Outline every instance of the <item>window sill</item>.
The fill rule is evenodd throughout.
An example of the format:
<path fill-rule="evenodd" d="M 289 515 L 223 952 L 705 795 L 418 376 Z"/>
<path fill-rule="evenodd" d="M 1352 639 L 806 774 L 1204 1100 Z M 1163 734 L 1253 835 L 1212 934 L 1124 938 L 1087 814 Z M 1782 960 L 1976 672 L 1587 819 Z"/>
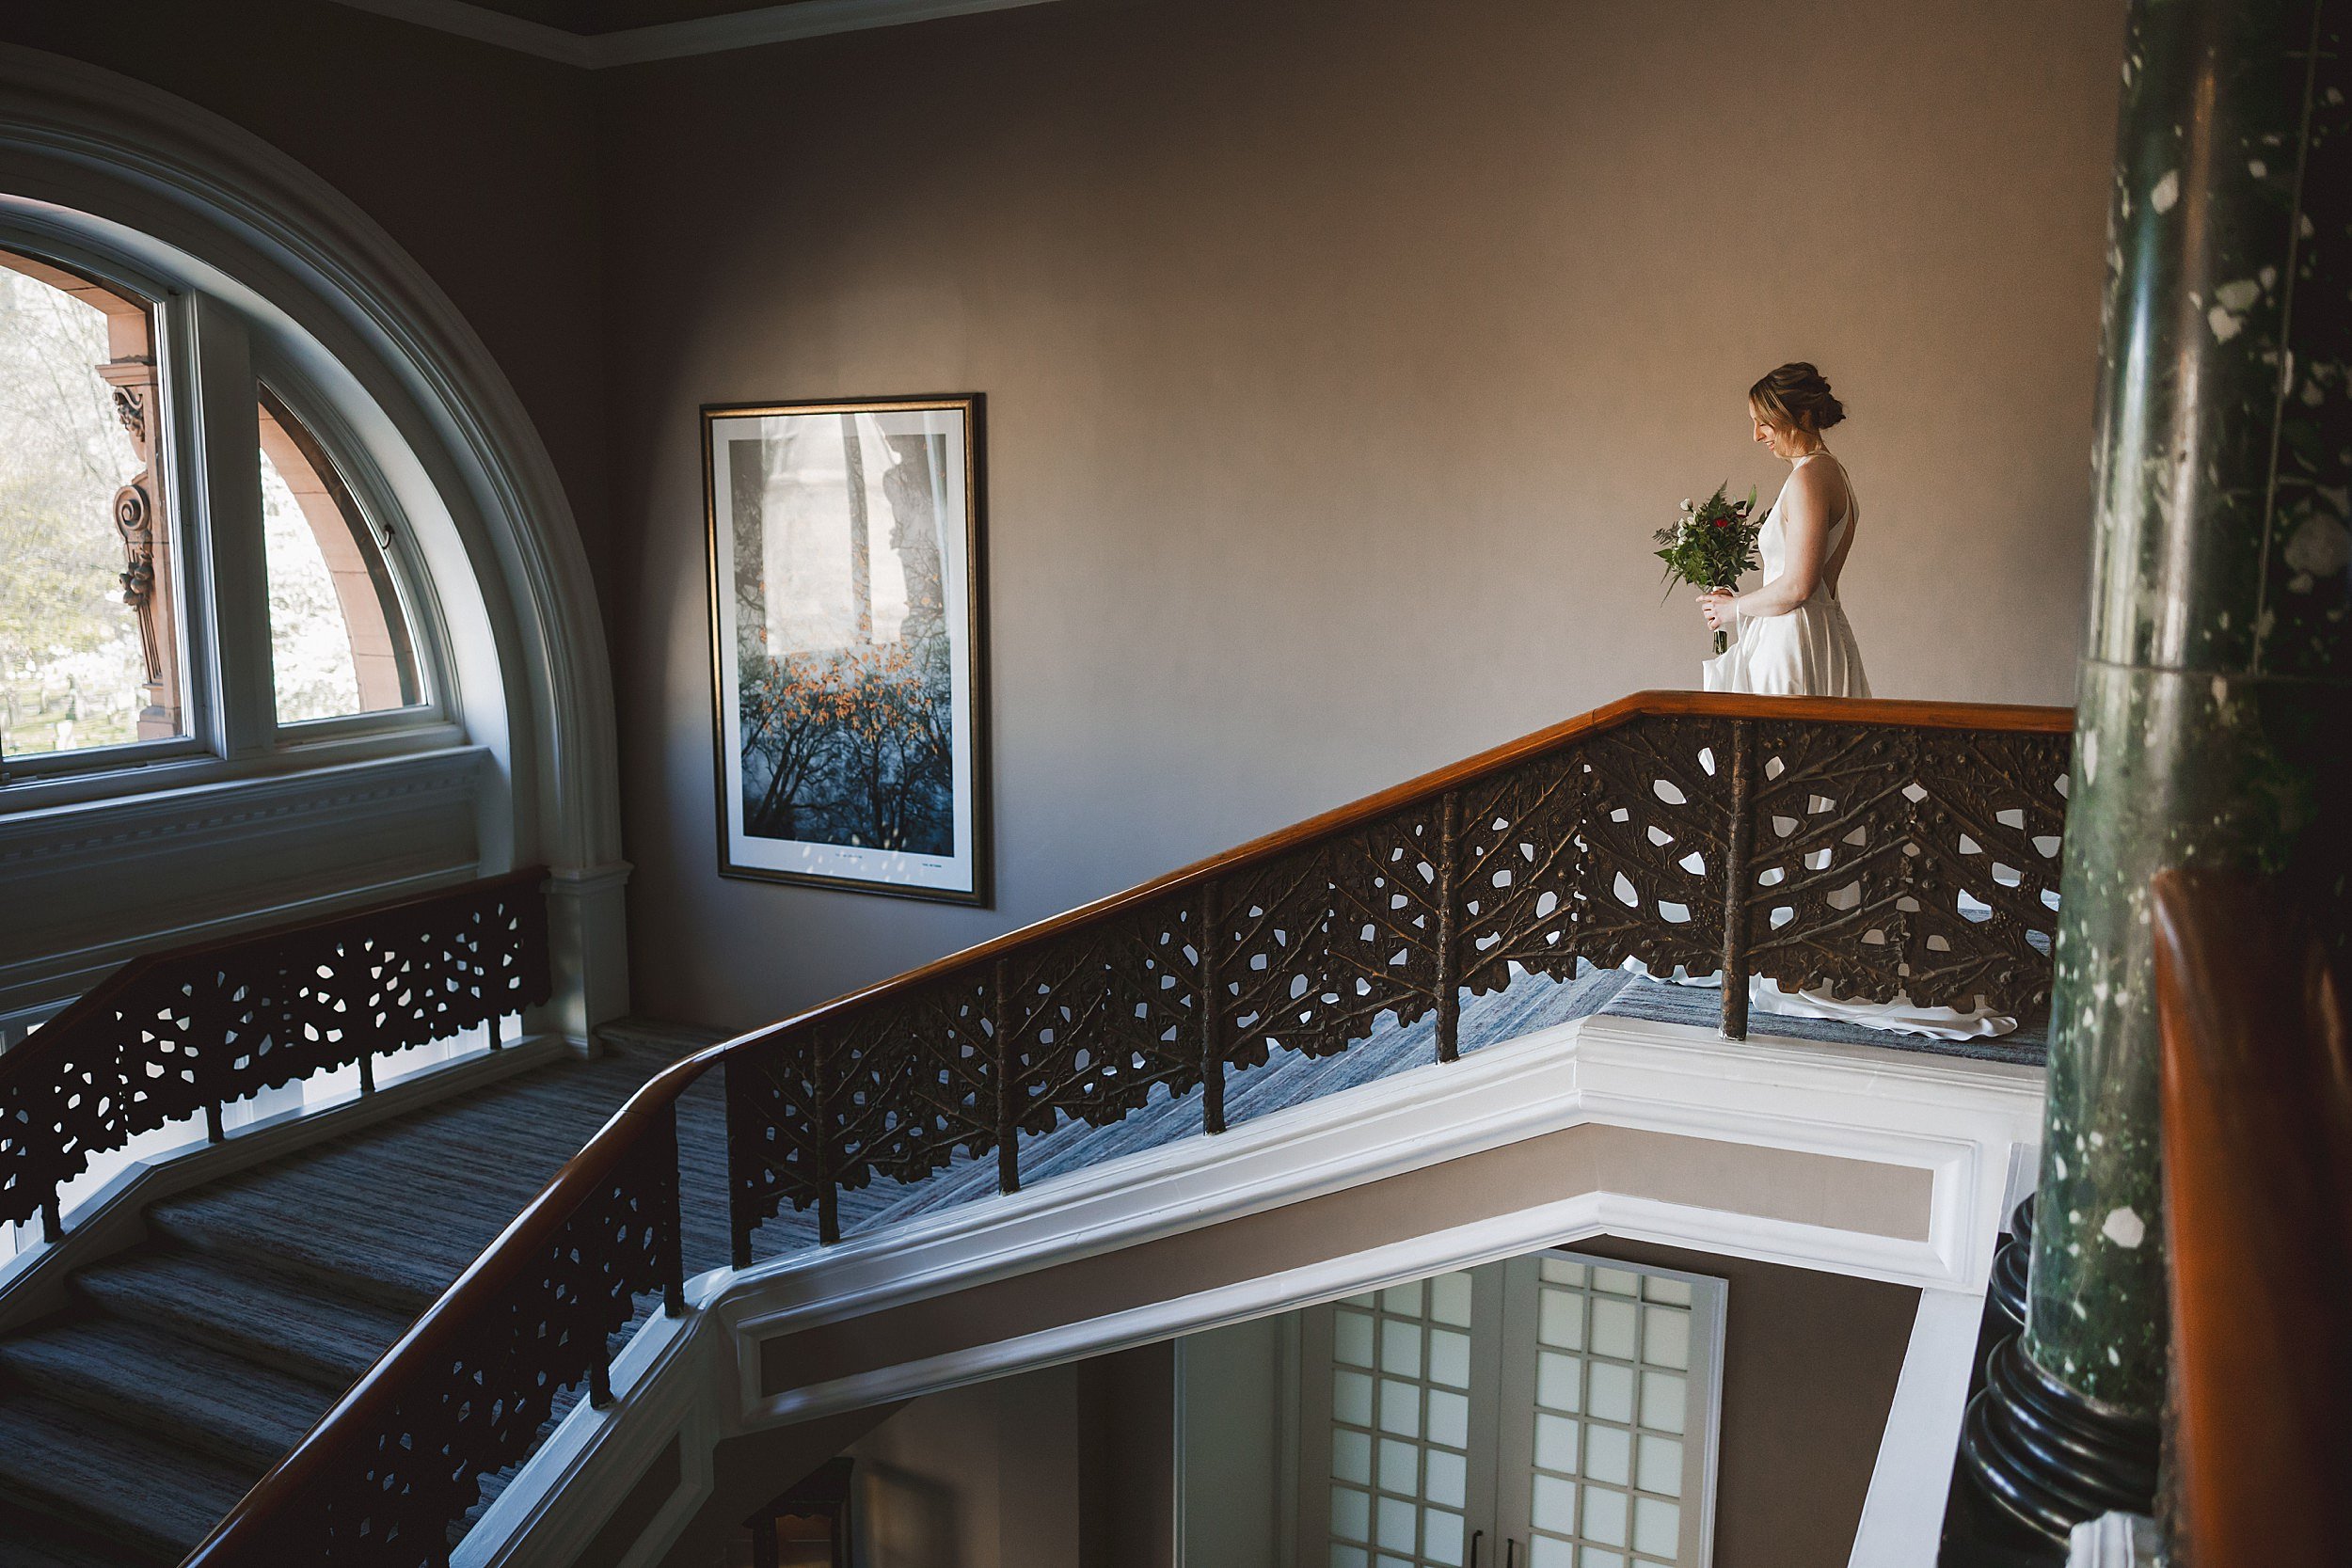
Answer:
<path fill-rule="evenodd" d="M 106 799 L 63 802 L 0 815 L 0 856 L 16 907 L 39 913 L 0 929 L 0 1015 L 9 1015 L 78 991 L 137 952 L 191 942 L 479 875 L 485 799 L 495 794 L 497 765 L 483 746 L 422 746 L 412 734 L 399 747 L 332 763 L 274 768 L 157 770 L 149 789 Z"/>
<path fill-rule="evenodd" d="M 18 774 L 0 785 L 0 837 L 10 835 L 18 819 L 58 808 L 148 800 L 181 791 L 250 780 L 274 779 L 385 758 L 438 752 L 465 746 L 467 737 L 461 726 L 443 720 L 401 716 L 396 723 L 355 732 L 349 721 L 327 721 L 339 729 L 313 738 L 294 731 L 278 749 L 264 754 L 229 760 L 204 752 L 125 759 L 113 766 L 94 752 L 87 766 L 70 769 L 52 765 L 40 772 Z"/>

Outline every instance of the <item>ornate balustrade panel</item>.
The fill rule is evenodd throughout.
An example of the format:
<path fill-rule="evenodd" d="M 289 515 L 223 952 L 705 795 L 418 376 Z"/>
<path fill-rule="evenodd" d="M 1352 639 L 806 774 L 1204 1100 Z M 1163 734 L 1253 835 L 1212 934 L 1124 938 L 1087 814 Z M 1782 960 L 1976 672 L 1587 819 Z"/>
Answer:
<path fill-rule="evenodd" d="M 1613 967 L 1631 957 L 1659 974 L 1711 974 L 1724 963 L 1724 895 L 1733 816 L 1732 768 L 1736 721 L 1655 716 L 1635 721 L 1587 741 L 1577 754 L 1586 770 L 1582 806 L 1574 830 L 1583 843 L 1574 889 L 1577 953 L 1598 967 Z"/>
<path fill-rule="evenodd" d="M 830 1207 L 834 1192 L 828 1157 L 830 1126 L 823 1085 L 818 1079 L 813 1030 L 730 1055 L 723 1066 L 733 1263 L 741 1268 L 751 1261 L 751 1238 L 761 1223 L 787 1204 L 799 1211 L 822 1203 Z"/>
<path fill-rule="evenodd" d="M 1369 1037 L 1381 1014 L 1409 1025 L 1437 1006 L 1440 927 L 1448 921 L 1441 866 L 1447 855 L 1440 803 L 1432 801 L 1326 840 L 1232 879 L 1219 889 L 1219 917 L 1210 938 L 1216 950 L 1217 1005 L 1225 1060 L 1244 1069 L 1264 1065 L 1275 1048 L 1318 1057 Z"/>
<path fill-rule="evenodd" d="M 22 1221 L 39 1212 L 52 1239 L 62 1230 L 56 1195 L 99 1154 L 121 1148 L 135 1136 L 201 1114 L 217 1140 L 223 1106 L 326 1069 L 358 1064 L 366 1085 L 372 1056 L 444 1037 L 544 1002 L 551 991 L 543 872 L 532 870 L 356 911 L 307 927 L 279 928 L 135 959 L 0 1058 L 0 1220 Z"/>
<path fill-rule="evenodd" d="M 2066 736 L 1784 723 L 1756 722 L 1756 752 L 1762 769 L 1756 800 L 1752 878 L 1744 896 L 1751 970 L 1795 988 L 1835 987 L 1839 995 L 1883 1000 L 1900 990 L 1920 1006 L 1977 1006 L 2029 1017 L 2047 1004 L 2068 752 Z"/>
<path fill-rule="evenodd" d="M 1565 979 L 1577 971 L 1579 891 L 1588 874 L 1588 854 L 1579 831 L 1595 790 L 1591 768 L 1580 753 L 1544 757 L 1463 789 L 1458 809 L 1460 821 L 1455 894 L 1462 952 L 1461 982 L 1473 995 L 1503 990 L 1517 970 Z"/>
<path fill-rule="evenodd" d="M 876 1177 L 904 1182 L 921 1180 L 947 1164 L 958 1148 L 977 1157 L 994 1148 L 1000 1132 L 993 986 L 986 966 L 974 966 L 851 1015 L 843 1027 L 819 1031 L 835 1185 L 845 1189 L 861 1189 Z"/>
<path fill-rule="evenodd" d="M 1073 942 L 1004 958 L 1001 990 L 1006 1032 L 1017 1070 L 1016 1124 L 1021 1132 L 1042 1132 L 1068 1117 L 1097 1126 L 1116 1122 L 1145 1105 L 1158 1085 L 1180 1096 L 1200 1082 L 1202 1069 L 1201 980 L 1198 911 L 1180 899 L 1162 899 L 1073 933 Z"/>
<path fill-rule="evenodd" d="M 1746 712 L 1643 712 L 1446 782 L 1408 800 L 1179 879 L 1183 885 L 1106 908 L 834 1008 L 729 1064 L 739 1255 L 747 1259 L 750 1232 L 786 1203 L 820 1209 L 820 1234 L 838 1237 L 832 1195 L 881 1178 L 917 1181 L 961 1153 L 997 1156 L 1004 1190 L 1019 1186 L 1017 1138 L 1073 1119 L 1099 1125 L 1133 1113 L 1160 1084 L 1178 1094 L 1203 1085 L 1203 1127 L 1221 1131 L 1223 1072 L 1263 1067 L 1279 1050 L 1320 1056 L 1436 1014 L 1436 1058 L 1456 1054 L 1460 999 L 1503 989 L 1518 972 L 1568 979 L 1581 960 L 1610 968 L 1631 958 L 1659 974 L 1727 975 L 1725 1033 L 1744 1036 L 1748 975 L 1867 999 L 2034 1013 L 2046 1004 L 2069 737 L 2054 729 L 1892 723 L 1813 717 L 1766 702 Z"/>
<path fill-rule="evenodd" d="M 468 1315 L 462 1338 L 429 1317 L 392 1355 L 405 1357 L 410 1373 L 377 1403 L 362 1440 L 342 1455 L 340 1468 L 306 1486 L 246 1544 L 256 1562 L 332 1562 L 356 1568 L 439 1568 L 448 1561 L 451 1528 L 478 1501 L 481 1481 L 530 1457 L 564 1390 L 585 1386 L 593 1403 L 609 1403 L 612 1341 L 653 1295 L 673 1317 L 684 1313 L 675 1105 L 667 1101 L 643 1118 L 643 1127 L 532 1253 L 535 1267 L 513 1272 Z M 344 1402 L 361 1399 L 373 1379 Z"/>

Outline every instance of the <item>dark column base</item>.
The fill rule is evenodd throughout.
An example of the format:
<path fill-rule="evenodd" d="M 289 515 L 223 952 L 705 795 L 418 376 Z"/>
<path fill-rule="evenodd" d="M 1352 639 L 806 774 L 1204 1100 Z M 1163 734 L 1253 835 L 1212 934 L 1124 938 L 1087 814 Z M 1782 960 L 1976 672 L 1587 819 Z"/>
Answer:
<path fill-rule="evenodd" d="M 2153 1513 L 2158 1454 L 2158 1425 L 2153 1418 L 2119 1414 L 2093 1404 L 2036 1364 L 2026 1351 L 2022 1336 L 2010 1336 L 1994 1347 L 1986 1369 L 1986 1386 L 1969 1404 L 1961 1437 L 1956 1511 L 1971 1514 L 1989 1543 L 2027 1549 L 2037 1536 L 2059 1561 L 2072 1526 L 2113 1510 Z M 1950 1555 L 1947 1549 L 1947 1563 L 1982 1560 Z"/>
<path fill-rule="evenodd" d="M 1962 1435 L 1939 1560 L 1943 1568 L 2043 1568 L 2064 1562 L 2071 1526 L 2114 1509 L 2150 1513 L 2155 1481 L 2157 1429 L 2153 1421 L 2117 1415 L 2086 1401 L 2038 1367 L 2024 1351 L 2023 1337 L 2035 1204 L 2029 1196 L 2011 1217 L 2010 1232 L 1995 1253 L 1987 1297 L 1979 1359 Z"/>
<path fill-rule="evenodd" d="M 2023 1332 L 2027 1309 L 2028 1274 L 2032 1252 L 2037 1196 L 2029 1194 L 2020 1202 L 2010 1218 L 2009 1234 L 1994 1251 L 1987 1299 L 1988 1309 L 1999 1310 L 2010 1326 L 2010 1332 Z"/>
<path fill-rule="evenodd" d="M 2012 1212 L 2007 1231 L 1994 1251 L 1968 1395 L 1971 1402 L 1983 1390 L 1991 1354 L 2002 1339 L 2021 1333 L 2025 1325 L 2036 1196 L 2028 1194 Z"/>

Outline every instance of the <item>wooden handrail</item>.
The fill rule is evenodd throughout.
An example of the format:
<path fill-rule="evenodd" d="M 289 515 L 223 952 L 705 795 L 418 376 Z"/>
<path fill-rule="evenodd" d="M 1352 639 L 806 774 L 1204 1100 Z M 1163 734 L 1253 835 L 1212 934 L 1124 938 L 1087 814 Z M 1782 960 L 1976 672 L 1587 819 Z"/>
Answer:
<path fill-rule="evenodd" d="M 167 1028 L 151 1011 L 126 1022 L 116 1015 L 180 984 L 187 989 L 172 1005 L 189 1011 L 185 1032 L 193 1037 L 224 1022 L 247 1028 L 269 998 L 266 983 L 297 949 L 311 958 L 323 945 L 359 938 L 397 939 L 441 911 L 495 903 L 513 890 L 536 887 L 546 879 L 545 868 L 533 867 L 368 904 L 320 917 L 288 921 L 138 955 L 120 966 L 5 1053 L 0 1053 L 0 1105 L 12 1108 L 0 1180 L 27 1184 L 9 1193 L 10 1208 L 39 1212 L 51 1241 L 63 1234 L 56 1190 L 72 1172 L 56 1177 L 44 1196 L 40 1196 L 40 1136 L 54 1133 L 65 1149 L 76 1147 L 65 1129 L 46 1126 L 35 1110 L 66 1117 L 59 1094 L 44 1096 L 43 1084 L 65 1084 L 77 1072 L 98 1072 L 101 1055 L 119 1075 L 119 1090 L 95 1097 L 113 1103 L 103 1130 L 115 1141 L 79 1143 L 84 1154 L 117 1147 L 131 1134 L 172 1120 L 152 1101 L 133 1107 L 134 1090 L 152 1096 L 168 1087 L 171 1106 L 183 1114 L 203 1113 L 215 1140 L 223 1136 L 221 1106 L 252 1091 L 251 1074 L 230 1068 L 207 1072 L 199 1038 L 194 1067 L 184 1053 L 171 1056 L 168 1072 L 151 1079 L 130 1069 L 125 1053 L 166 1037 Z M 363 1089 L 373 1085 L 367 1063 L 374 1053 L 421 1041 L 425 1019 L 391 1022 L 373 1043 L 354 1031 L 347 1046 L 274 1040 L 288 1062 L 358 1060 Z M 197 1017 L 214 999 L 196 996 L 206 975 L 235 976 L 250 995 L 234 1018 Z M 532 950 L 531 1001 L 543 999 L 546 988 L 545 916 L 539 912 L 517 945 Z M 331 984 L 326 977 L 305 976 L 300 986 L 315 991 Z M 101 1071 L 95 1082 L 105 1091 L 110 1080 Z"/>
<path fill-rule="evenodd" d="M 2238 1568 L 2341 1560 L 2352 1538 L 2351 1342 L 2343 1332 L 2352 1297 L 2352 978 L 2310 921 L 2297 918 L 2284 884 L 2208 869 L 2164 872 L 2153 884 L 2156 978 L 2161 1036 L 2164 1196 L 2176 1382 L 2173 1432 L 2183 1524 L 2199 1568 Z"/>
<path fill-rule="evenodd" d="M 283 1562 L 288 1545 L 274 1534 L 321 1492 L 332 1492 L 402 1410 L 402 1399 L 434 1370 L 452 1365 L 489 1313 L 528 1282 L 573 1213 L 603 1195 L 638 1141 L 674 1124 L 678 1098 L 713 1065 L 749 1058 L 848 1013 L 914 994 L 940 977 L 968 973 L 1201 884 L 1271 862 L 1283 855 L 1504 773 L 1522 763 L 1641 720 L 1666 717 L 1773 721 L 2059 736 L 2072 732 L 2074 714 L 2069 708 L 1839 699 L 1788 699 L 1675 691 L 1639 693 L 1121 892 L 823 1003 L 678 1061 L 640 1088 L 410 1329 L 236 1506 L 186 1560 L 183 1568 Z"/>

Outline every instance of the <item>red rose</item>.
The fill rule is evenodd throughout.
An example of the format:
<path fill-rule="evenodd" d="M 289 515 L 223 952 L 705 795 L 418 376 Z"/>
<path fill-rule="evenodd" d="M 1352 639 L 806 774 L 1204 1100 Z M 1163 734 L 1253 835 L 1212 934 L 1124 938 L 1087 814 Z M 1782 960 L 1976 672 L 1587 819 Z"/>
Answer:
<path fill-rule="evenodd" d="M 1731 520 L 1728 518 L 1717 518 L 1712 526 L 1720 528 L 1726 527 Z"/>

